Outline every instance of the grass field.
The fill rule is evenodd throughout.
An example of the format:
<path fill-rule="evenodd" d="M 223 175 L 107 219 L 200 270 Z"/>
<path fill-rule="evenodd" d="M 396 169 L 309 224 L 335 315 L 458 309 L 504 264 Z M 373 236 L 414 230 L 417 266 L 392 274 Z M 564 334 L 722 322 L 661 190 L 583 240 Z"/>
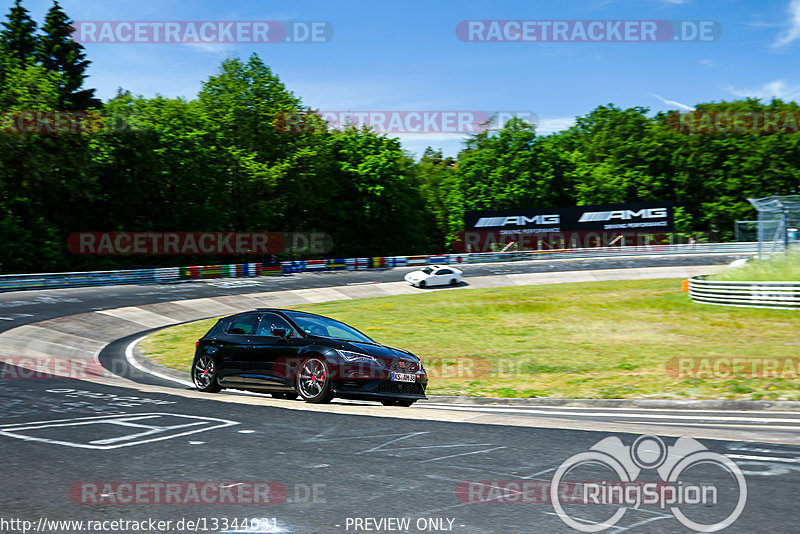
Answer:
<path fill-rule="evenodd" d="M 430 292 L 423 291 L 415 295 L 332 302 L 299 307 L 305 310 L 335 317 L 359 328 L 379 342 L 408 349 L 422 358 L 431 378 L 428 393 L 504 397 L 623 398 L 716 398 L 800 400 L 800 312 L 721 307 L 692 303 L 680 289 L 680 280 L 648 280 L 642 281 L 603 282 Z M 141 348 L 157 361 L 185 371 L 190 367 L 195 341 L 215 322 L 211 320 L 167 329 L 150 335 Z"/>
<path fill-rule="evenodd" d="M 800 248 L 794 246 L 785 254 L 776 254 L 762 260 L 753 260 L 740 267 L 730 268 L 710 278 L 721 280 L 736 281 L 800 281 Z"/>

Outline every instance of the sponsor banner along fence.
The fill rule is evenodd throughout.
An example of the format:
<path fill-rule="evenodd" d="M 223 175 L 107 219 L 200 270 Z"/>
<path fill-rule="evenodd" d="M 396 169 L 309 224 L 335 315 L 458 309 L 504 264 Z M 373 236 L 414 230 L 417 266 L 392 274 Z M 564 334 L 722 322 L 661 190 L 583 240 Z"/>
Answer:
<path fill-rule="evenodd" d="M 660 254 L 667 253 L 751 253 L 757 250 L 757 243 L 729 243 L 725 244 L 657 245 L 580 248 L 567 248 L 555 250 L 537 250 L 506 252 L 462 253 L 428 255 L 322 259 L 287 261 L 273 264 L 256 262 L 250 263 L 175 267 L 110 271 L 21 274 L 0 275 L 0 292 L 20 290 L 168 282 L 177 280 L 250 277 L 269 275 L 287 275 L 296 273 L 344 270 L 385 269 L 432 264 L 451 264 L 455 265 L 494 262 L 507 262 L 550 257 L 554 255 L 576 257 L 603 254 L 610 252 L 637 254 L 648 253 Z"/>
<path fill-rule="evenodd" d="M 670 232 L 674 231 L 674 208 L 671 202 L 639 202 L 633 203 L 577 206 L 569 207 L 494 210 L 466 211 L 464 215 L 464 226 L 466 231 L 494 231 L 534 233 L 592 232 L 632 230 L 643 231 Z"/>

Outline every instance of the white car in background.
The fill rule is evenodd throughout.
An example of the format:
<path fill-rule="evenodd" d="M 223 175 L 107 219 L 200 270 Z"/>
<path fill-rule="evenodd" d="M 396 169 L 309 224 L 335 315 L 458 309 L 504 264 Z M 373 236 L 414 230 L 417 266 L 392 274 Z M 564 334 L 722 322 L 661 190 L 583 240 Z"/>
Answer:
<path fill-rule="evenodd" d="M 463 277 L 463 272 L 456 268 L 446 265 L 431 265 L 418 270 L 407 273 L 404 278 L 409 283 L 413 286 L 421 288 L 440 285 L 449 285 L 454 286 L 460 283 Z"/>

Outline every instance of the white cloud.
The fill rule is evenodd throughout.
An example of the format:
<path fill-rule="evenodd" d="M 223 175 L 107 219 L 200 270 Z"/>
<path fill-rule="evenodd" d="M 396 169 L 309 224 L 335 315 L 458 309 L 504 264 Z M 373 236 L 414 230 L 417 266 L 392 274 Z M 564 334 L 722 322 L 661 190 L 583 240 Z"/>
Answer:
<path fill-rule="evenodd" d="M 740 89 L 730 86 L 726 89 L 735 96 L 742 98 L 756 98 L 766 100 L 777 98 L 785 101 L 800 100 L 800 85 L 789 85 L 783 80 L 776 80 L 766 84 L 759 88 L 754 88 Z"/>
<path fill-rule="evenodd" d="M 781 48 L 791 43 L 800 38 L 800 0 L 791 0 L 788 9 L 790 21 L 789 22 L 789 27 L 780 34 L 772 46 L 774 48 Z"/>
<path fill-rule="evenodd" d="M 665 99 L 659 95 L 654 93 L 650 94 L 664 103 L 668 105 L 675 106 L 682 109 L 689 111 L 694 111 L 695 109 L 694 107 L 672 100 Z"/>
<path fill-rule="evenodd" d="M 536 129 L 537 135 L 547 135 L 568 129 L 575 124 L 575 117 L 563 117 L 559 118 L 540 118 Z"/>
<path fill-rule="evenodd" d="M 416 134 L 389 134 L 389 137 L 399 137 L 404 149 L 419 157 L 421 156 L 427 146 L 442 150 L 444 155 L 455 157 L 464 147 L 469 136 L 465 134 L 453 133 L 420 133 Z M 543 136 L 565 130 L 574 125 L 576 121 L 574 117 L 553 118 L 539 119 L 536 131 L 537 135 Z"/>
<path fill-rule="evenodd" d="M 237 50 L 235 46 L 231 44 L 221 43 L 186 43 L 181 43 L 181 44 L 197 51 L 213 54 L 225 59 L 233 55 L 235 55 Z"/>

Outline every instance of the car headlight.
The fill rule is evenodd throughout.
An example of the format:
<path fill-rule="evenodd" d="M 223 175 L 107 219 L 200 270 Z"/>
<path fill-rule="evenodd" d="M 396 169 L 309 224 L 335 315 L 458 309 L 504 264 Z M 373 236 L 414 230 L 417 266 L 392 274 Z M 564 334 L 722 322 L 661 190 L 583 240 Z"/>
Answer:
<path fill-rule="evenodd" d="M 376 359 L 372 356 L 360 353 L 349 351 L 340 350 L 336 349 L 336 351 L 345 361 L 349 363 L 360 362 L 371 362 L 378 363 Z"/>

